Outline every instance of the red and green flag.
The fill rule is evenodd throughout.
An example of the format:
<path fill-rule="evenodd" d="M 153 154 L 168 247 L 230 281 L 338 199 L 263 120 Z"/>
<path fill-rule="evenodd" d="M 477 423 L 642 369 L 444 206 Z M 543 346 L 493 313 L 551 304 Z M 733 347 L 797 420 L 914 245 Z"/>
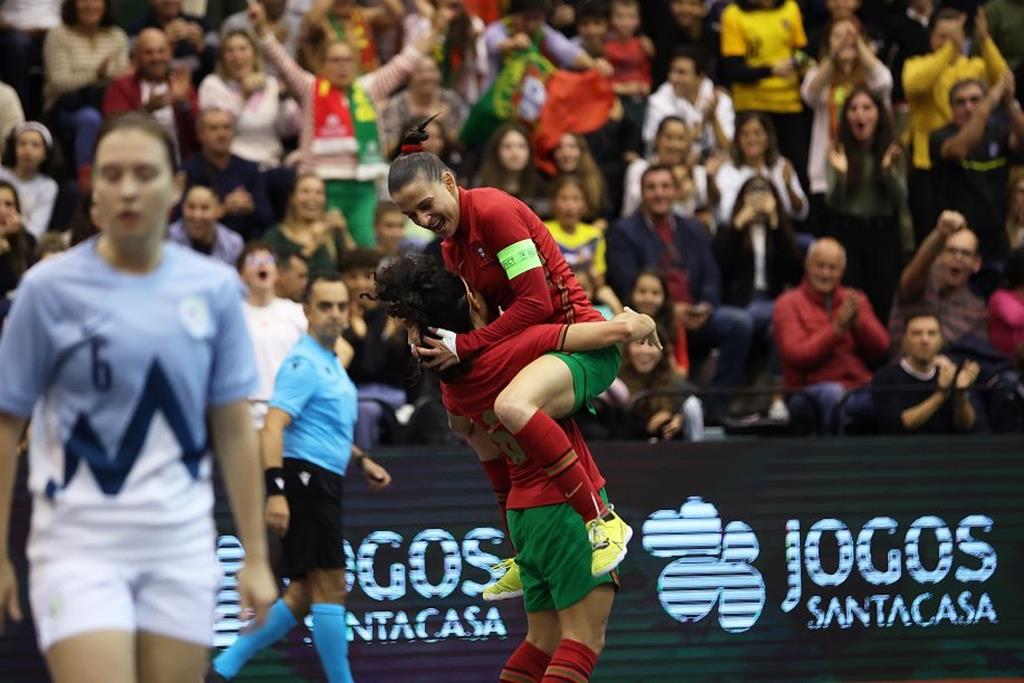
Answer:
<path fill-rule="evenodd" d="M 502 70 L 491 86 L 472 108 L 460 136 L 464 143 L 471 146 L 483 144 L 502 123 L 514 121 L 524 125 L 532 134 L 536 162 L 541 169 L 553 174 L 554 170 L 550 155 L 564 132 L 587 133 L 601 127 L 608 119 L 615 97 L 608 81 L 597 72 L 572 72 L 557 69 L 535 46 L 506 57 Z"/>

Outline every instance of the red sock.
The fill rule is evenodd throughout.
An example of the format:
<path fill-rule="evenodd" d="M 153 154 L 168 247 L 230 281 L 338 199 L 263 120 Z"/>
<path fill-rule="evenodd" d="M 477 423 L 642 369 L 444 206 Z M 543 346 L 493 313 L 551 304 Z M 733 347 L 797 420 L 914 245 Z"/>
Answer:
<path fill-rule="evenodd" d="M 553 656 L 540 683 L 587 683 L 597 661 L 597 654 L 585 645 L 577 641 L 562 638 Z"/>
<path fill-rule="evenodd" d="M 500 683 L 540 683 L 540 682 L 551 659 L 549 655 L 530 643 L 524 640 L 507 661 L 499 678 Z"/>
<path fill-rule="evenodd" d="M 586 521 L 594 519 L 607 511 L 562 427 L 548 415 L 538 410 L 515 436 L 531 458 L 540 465 L 547 475 L 563 494 L 568 504 Z"/>
<path fill-rule="evenodd" d="M 515 549 L 508 529 L 507 516 L 507 499 L 511 486 L 511 480 L 508 465 L 504 458 L 498 458 L 492 460 L 481 462 L 494 491 L 500 508 L 502 522 L 506 531 L 506 537 Z"/>

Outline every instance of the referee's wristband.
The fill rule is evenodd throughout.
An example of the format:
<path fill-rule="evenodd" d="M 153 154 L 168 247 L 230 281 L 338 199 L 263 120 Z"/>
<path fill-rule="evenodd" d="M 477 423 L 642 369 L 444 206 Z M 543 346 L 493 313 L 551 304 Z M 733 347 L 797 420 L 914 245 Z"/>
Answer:
<path fill-rule="evenodd" d="M 264 470 L 266 496 L 285 495 L 285 482 L 284 471 L 282 467 L 271 467 Z"/>

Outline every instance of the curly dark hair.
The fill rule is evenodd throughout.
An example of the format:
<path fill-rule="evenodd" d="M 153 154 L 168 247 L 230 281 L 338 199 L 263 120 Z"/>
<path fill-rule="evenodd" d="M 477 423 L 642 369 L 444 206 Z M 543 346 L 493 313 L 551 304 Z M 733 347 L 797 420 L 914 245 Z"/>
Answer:
<path fill-rule="evenodd" d="M 436 258 L 420 254 L 408 254 L 386 261 L 375 273 L 375 298 L 386 306 L 389 314 L 425 332 L 428 327 L 442 328 L 457 333 L 467 333 L 473 330 L 466 286 L 460 276 L 446 270 Z M 448 382 L 459 378 L 469 370 L 468 362 L 464 360 L 459 365 L 437 374 L 442 380 Z"/>

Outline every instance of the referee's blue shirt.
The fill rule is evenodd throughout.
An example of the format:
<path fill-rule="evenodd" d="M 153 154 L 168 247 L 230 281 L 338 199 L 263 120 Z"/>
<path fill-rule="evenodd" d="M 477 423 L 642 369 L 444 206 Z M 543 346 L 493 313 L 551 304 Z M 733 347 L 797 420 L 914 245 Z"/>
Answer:
<path fill-rule="evenodd" d="M 307 461 L 341 475 L 345 473 L 351 454 L 353 435 L 357 414 L 357 390 L 335 354 L 325 349 L 307 333 L 302 337 L 282 364 L 276 376 L 270 407 L 279 409 L 289 414 L 293 420 L 284 432 L 283 457 Z"/>

